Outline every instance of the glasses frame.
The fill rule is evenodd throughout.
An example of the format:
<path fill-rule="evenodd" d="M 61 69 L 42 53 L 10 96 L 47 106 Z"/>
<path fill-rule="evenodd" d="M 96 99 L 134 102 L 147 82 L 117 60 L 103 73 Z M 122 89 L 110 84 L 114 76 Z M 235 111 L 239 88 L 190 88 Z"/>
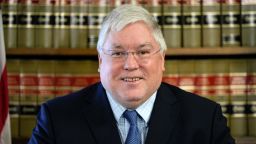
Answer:
<path fill-rule="evenodd" d="M 161 51 L 161 48 L 159 48 L 155 50 L 146 57 L 142 58 L 144 57 L 139 56 L 142 51 L 143 50 L 138 49 L 140 50 L 132 51 L 126 51 L 122 50 L 124 51 L 121 50 L 116 52 L 121 52 L 119 53 L 123 55 L 117 56 L 112 56 L 112 53 L 107 53 L 107 51 L 115 51 L 113 50 L 107 50 L 102 48 L 101 51 L 106 55 L 110 57 L 111 59 L 119 61 L 125 61 L 131 53 L 132 57 L 133 55 L 135 59 L 141 61 L 150 59 L 151 57 Z"/>

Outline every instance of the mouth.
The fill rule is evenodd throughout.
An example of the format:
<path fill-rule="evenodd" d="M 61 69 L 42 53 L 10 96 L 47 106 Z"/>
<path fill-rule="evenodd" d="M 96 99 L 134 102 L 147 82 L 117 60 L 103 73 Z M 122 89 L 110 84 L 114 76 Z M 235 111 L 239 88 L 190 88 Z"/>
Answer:
<path fill-rule="evenodd" d="M 142 78 L 140 77 L 125 77 L 120 79 L 126 82 L 136 82 L 142 80 Z"/>

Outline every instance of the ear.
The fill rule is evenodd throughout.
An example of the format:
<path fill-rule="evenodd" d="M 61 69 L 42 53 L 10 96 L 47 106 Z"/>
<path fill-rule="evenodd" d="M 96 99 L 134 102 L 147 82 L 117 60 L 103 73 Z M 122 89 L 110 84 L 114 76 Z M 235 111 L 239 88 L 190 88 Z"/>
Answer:
<path fill-rule="evenodd" d="M 98 72 L 100 72 L 100 68 L 102 63 L 102 59 L 100 54 L 98 54 L 98 59 L 99 65 Z"/>
<path fill-rule="evenodd" d="M 164 73 L 165 69 L 165 52 L 162 52 L 162 70 Z"/>

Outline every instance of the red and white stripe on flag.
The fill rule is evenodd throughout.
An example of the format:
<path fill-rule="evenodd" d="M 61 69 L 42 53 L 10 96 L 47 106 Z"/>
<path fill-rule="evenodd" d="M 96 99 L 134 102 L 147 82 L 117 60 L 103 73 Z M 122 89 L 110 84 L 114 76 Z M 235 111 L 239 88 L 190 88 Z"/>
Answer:
<path fill-rule="evenodd" d="M 0 77 L 1 75 L 0 80 L 0 144 L 11 144 L 11 140 L 10 125 L 10 121 L 8 107 L 9 106 L 8 102 L 8 94 L 7 81 L 7 77 L 6 60 L 5 49 L 3 32 L 3 28 L 2 13 L 0 8 Z"/>

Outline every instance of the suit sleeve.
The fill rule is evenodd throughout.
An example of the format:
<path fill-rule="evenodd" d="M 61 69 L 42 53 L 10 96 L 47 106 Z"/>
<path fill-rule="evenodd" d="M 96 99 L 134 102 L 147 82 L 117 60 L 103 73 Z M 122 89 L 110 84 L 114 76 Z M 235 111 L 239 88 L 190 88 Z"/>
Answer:
<path fill-rule="evenodd" d="M 212 128 L 213 132 L 212 133 L 212 144 L 235 144 L 235 142 L 231 135 L 230 136 L 230 131 L 228 127 L 227 126 L 227 121 L 225 117 L 223 115 L 221 110 L 221 106 L 218 104 L 215 108 L 214 118 Z"/>
<path fill-rule="evenodd" d="M 53 144 L 54 142 L 54 138 L 52 129 L 51 124 L 49 112 L 46 104 L 42 104 L 39 112 L 37 116 L 37 122 L 36 126 L 33 130 L 32 135 L 28 143 L 29 144 Z"/>

